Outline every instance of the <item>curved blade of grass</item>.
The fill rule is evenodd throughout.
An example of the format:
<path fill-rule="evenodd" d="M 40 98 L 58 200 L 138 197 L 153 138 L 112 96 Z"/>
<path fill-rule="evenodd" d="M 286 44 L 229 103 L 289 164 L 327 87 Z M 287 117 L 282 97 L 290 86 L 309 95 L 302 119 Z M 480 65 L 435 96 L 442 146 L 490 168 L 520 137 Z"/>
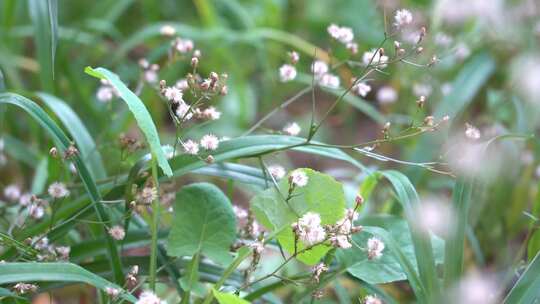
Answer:
<path fill-rule="evenodd" d="M 471 199 L 471 195 L 473 186 L 473 182 L 470 178 L 460 177 L 455 184 L 453 192 L 453 205 L 456 222 L 451 225 L 448 236 L 445 240 L 444 282 L 447 287 L 452 286 L 461 276 L 463 271 L 464 255 L 464 248 L 466 228 L 468 224 L 468 216 Z"/>
<path fill-rule="evenodd" d="M 520 278 L 512 288 L 510 292 L 505 299 L 503 303 L 508 304 L 529 304 L 536 303 L 540 296 L 540 254 L 539 252 L 528 266 Z"/>
<path fill-rule="evenodd" d="M 48 176 L 48 159 L 47 157 L 43 157 L 36 168 L 35 171 L 31 186 L 31 192 L 34 194 L 39 194 L 43 192 L 45 188 Z"/>
<path fill-rule="evenodd" d="M 58 40 L 58 13 L 57 0 L 47 0 L 48 7 L 49 21 L 50 25 L 51 49 L 51 60 L 52 72 L 53 80 L 55 74 L 54 70 L 55 62 L 55 58 Z"/>
<path fill-rule="evenodd" d="M 406 176 L 400 172 L 399 171 L 381 171 L 381 173 L 392 185 L 398 198 L 399 202 L 402 206 L 410 229 L 419 271 L 421 281 L 425 289 L 426 295 L 428 299 L 433 299 L 439 293 L 439 280 L 436 269 L 435 260 L 433 254 L 433 248 L 431 244 L 430 236 L 426 233 L 418 228 L 415 224 L 417 220 L 416 209 L 420 204 L 418 195 L 414 187 Z"/>
<path fill-rule="evenodd" d="M 106 79 L 118 92 L 120 96 L 127 104 L 130 110 L 133 114 L 139 127 L 145 136 L 153 155 L 157 158 L 158 165 L 162 170 L 164 174 L 170 177 L 173 175 L 171 168 L 162 149 L 158 133 L 151 116 L 144 104 L 120 79 L 117 75 L 104 68 L 101 67 L 94 69 L 90 67 L 85 67 L 85 72 L 94 77 L 101 79 Z"/>
<path fill-rule="evenodd" d="M 40 160 L 40 156 L 38 152 L 32 147 L 23 142 L 18 139 L 11 136 L 5 133 L 2 137 L 5 143 L 4 147 L 5 151 L 8 155 L 14 159 L 19 161 L 35 169 L 39 164 Z M 2 109 L 2 111 L 6 109 Z"/>
<path fill-rule="evenodd" d="M 92 273 L 77 265 L 69 263 L 41 263 L 31 262 L 29 263 L 6 263 L 0 264 L 0 284 L 5 284 L 23 282 L 75 282 L 86 283 L 104 291 L 106 287 L 116 288 L 123 291 L 120 295 L 121 298 L 132 303 L 138 301 L 134 296 L 123 290 L 121 286 L 112 283 Z"/>
<path fill-rule="evenodd" d="M 37 53 L 37 57 L 40 65 L 40 72 L 39 74 L 42 85 L 45 90 L 52 92 L 54 88 L 54 84 L 52 79 L 53 61 L 52 59 L 54 55 L 51 56 L 51 50 L 53 50 L 52 41 L 51 23 L 49 20 L 49 4 L 50 0 L 28 0 L 28 8 L 34 31 L 34 40 Z"/>
<path fill-rule="evenodd" d="M 24 110 L 42 126 L 52 138 L 60 152 L 63 153 L 69 147 L 71 143 L 69 139 L 53 120 L 34 102 L 22 96 L 11 93 L 0 93 L 0 104 L 10 104 L 18 107 Z M 77 154 L 73 159 L 73 162 L 96 211 L 99 222 L 108 222 L 108 215 L 105 211 L 101 203 L 101 195 L 94 180 L 90 174 L 85 164 Z M 109 253 L 111 265 L 115 275 L 115 281 L 120 284 L 123 280 L 123 276 L 121 262 L 114 240 L 110 237 L 106 231 L 106 227 L 104 226 L 105 233 L 107 236 L 107 241 L 109 248 Z"/>
<path fill-rule="evenodd" d="M 88 161 L 90 173 L 94 179 L 103 179 L 107 176 L 105 170 L 101 156 L 92 137 L 79 117 L 64 101 L 52 95 L 42 92 L 38 92 L 36 95 L 53 111 L 63 124 L 77 144 L 77 146 L 84 160 Z"/>

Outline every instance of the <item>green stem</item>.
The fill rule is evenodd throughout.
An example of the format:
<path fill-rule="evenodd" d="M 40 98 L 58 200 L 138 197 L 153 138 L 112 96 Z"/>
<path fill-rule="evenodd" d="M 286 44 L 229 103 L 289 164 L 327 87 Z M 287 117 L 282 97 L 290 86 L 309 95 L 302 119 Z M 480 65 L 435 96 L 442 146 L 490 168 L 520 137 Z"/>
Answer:
<path fill-rule="evenodd" d="M 159 219 L 160 207 L 158 197 L 152 202 L 152 211 L 151 234 L 151 242 L 150 265 L 149 280 L 150 288 L 155 292 L 157 269 L 157 255 Z M 157 158 L 152 154 L 152 172 L 153 186 L 159 191 L 158 177 L 157 164 Z"/>

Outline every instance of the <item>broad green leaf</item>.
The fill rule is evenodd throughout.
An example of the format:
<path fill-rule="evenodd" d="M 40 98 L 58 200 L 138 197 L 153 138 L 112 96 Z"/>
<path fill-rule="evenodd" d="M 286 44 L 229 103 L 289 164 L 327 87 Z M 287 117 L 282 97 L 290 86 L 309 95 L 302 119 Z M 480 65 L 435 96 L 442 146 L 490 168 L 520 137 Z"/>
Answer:
<path fill-rule="evenodd" d="M 230 293 L 225 293 L 217 291 L 214 288 L 212 291 L 214 296 L 220 304 L 249 304 L 250 302 L 243 299 L 234 294 Z"/>
<path fill-rule="evenodd" d="M 151 116 L 144 104 L 120 79 L 117 75 L 104 68 L 99 67 L 95 69 L 88 67 L 84 69 L 86 73 L 94 77 L 101 79 L 106 79 L 118 92 L 121 98 L 125 101 L 136 120 L 139 127 L 145 136 L 154 157 L 156 157 L 158 163 L 164 174 L 170 177 L 173 174 L 165 155 L 161 145 L 158 133 Z"/>
<path fill-rule="evenodd" d="M 384 250 L 381 259 L 368 260 L 365 250 L 367 241 L 372 235 L 366 232 L 361 232 L 353 235 L 353 247 L 349 249 L 337 249 L 336 256 L 339 262 L 347 267 L 347 271 L 352 275 L 370 284 L 382 284 L 396 281 L 405 280 L 407 276 L 398 259 L 391 253 L 389 249 Z M 362 219 L 356 223 L 363 226 L 370 226 L 383 228 L 393 237 L 403 254 L 417 272 L 418 266 L 411 237 L 410 231 L 405 220 L 394 216 L 371 216 Z M 438 238 L 432 237 L 434 248 L 434 253 L 437 263 L 442 264 L 444 253 L 444 242 Z"/>
<path fill-rule="evenodd" d="M 37 95 L 57 116 L 74 139 L 81 154 L 86 161 L 90 164 L 89 169 L 95 179 L 102 179 L 106 177 L 106 173 L 103 164 L 101 156 L 92 137 L 79 117 L 64 101 L 52 95 L 42 92 L 37 93 Z"/>
<path fill-rule="evenodd" d="M 296 169 L 303 170 L 307 175 L 309 179 L 307 186 L 295 189 L 293 196 L 288 203 L 284 200 L 289 190 L 288 178 L 284 178 L 278 183 L 279 191 L 275 188 L 271 188 L 260 193 L 251 200 L 251 207 L 258 221 L 269 230 L 279 232 L 278 239 L 282 247 L 290 253 L 294 253 L 294 234 L 290 225 L 297 221 L 299 217 L 308 212 L 315 212 L 321 216 L 321 225 L 334 224 L 344 216 L 345 208 L 345 198 L 342 184 L 338 182 L 330 176 L 310 169 Z M 319 245 L 297 256 L 298 260 L 310 265 L 316 264 L 326 253 L 331 247 L 324 245 Z M 297 248 L 298 252 L 306 247 L 300 241 Z"/>
<path fill-rule="evenodd" d="M 176 201 L 174 205 L 174 221 L 168 239 L 167 251 L 170 256 L 192 256 L 197 253 L 204 255 L 216 262 L 224 264 L 231 260 L 229 249 L 236 237 L 236 221 L 232 206 L 228 198 L 223 194 L 221 190 L 212 184 L 204 183 L 196 183 L 182 188 L 176 197 Z"/>
<path fill-rule="evenodd" d="M 108 287 L 116 288 L 123 291 L 120 296 L 123 299 L 132 303 L 136 302 L 136 298 L 126 291 L 120 286 L 110 282 L 92 273 L 77 265 L 69 263 L 45 263 L 29 262 L 27 263 L 6 263 L 0 264 L 0 284 L 8 284 L 22 282 L 73 282 L 89 284 L 99 289 L 104 290 Z"/>
<path fill-rule="evenodd" d="M 537 303 L 538 299 L 540 299 L 540 252 L 536 256 L 528 266 L 505 299 L 504 302 L 506 304 L 530 304 Z"/>
<path fill-rule="evenodd" d="M 71 141 L 53 120 L 49 117 L 45 111 L 32 101 L 22 96 L 11 93 L 0 93 L 0 105 L 9 104 L 16 106 L 23 110 L 38 122 L 50 136 L 61 154 L 70 146 Z M 101 195 L 96 184 L 83 160 L 79 155 L 74 155 L 73 160 L 74 164 L 92 203 L 90 206 L 94 207 L 96 212 L 97 217 L 100 222 L 109 222 L 109 217 L 101 203 Z M 123 281 L 122 267 L 120 257 L 114 241 L 107 232 L 107 227 L 103 226 L 104 233 L 107 235 L 107 241 L 111 266 L 113 270 L 115 280 L 118 284 Z"/>
<path fill-rule="evenodd" d="M 469 209 L 471 202 L 471 196 L 473 185 L 473 180 L 469 178 L 459 177 L 455 185 L 453 192 L 453 211 L 456 216 L 457 221 L 451 225 L 451 229 L 448 233 L 446 240 L 444 271 L 444 277 L 446 287 L 453 285 L 462 275 L 464 264 L 465 238 L 465 234 L 469 219 Z"/>

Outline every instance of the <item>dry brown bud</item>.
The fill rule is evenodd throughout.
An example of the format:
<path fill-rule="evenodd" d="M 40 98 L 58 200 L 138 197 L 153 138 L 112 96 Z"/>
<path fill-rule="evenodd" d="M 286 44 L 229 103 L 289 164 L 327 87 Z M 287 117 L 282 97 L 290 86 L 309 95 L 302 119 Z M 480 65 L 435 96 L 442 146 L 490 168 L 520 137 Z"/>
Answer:
<path fill-rule="evenodd" d="M 52 147 L 49 151 L 49 154 L 52 156 L 50 157 L 57 158 L 58 154 L 58 151 L 56 147 Z"/>

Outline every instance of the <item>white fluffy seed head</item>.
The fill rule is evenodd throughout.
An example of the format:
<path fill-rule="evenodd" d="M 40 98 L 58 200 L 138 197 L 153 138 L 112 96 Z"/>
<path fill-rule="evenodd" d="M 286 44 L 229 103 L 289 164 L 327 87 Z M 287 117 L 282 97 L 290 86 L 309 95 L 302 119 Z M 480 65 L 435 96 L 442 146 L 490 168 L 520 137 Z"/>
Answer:
<path fill-rule="evenodd" d="M 207 150 L 215 150 L 217 149 L 219 145 L 219 141 L 218 137 L 212 134 L 207 134 L 202 137 L 200 141 L 200 146 Z"/>
<path fill-rule="evenodd" d="M 385 247 L 385 244 L 379 239 L 375 237 L 373 237 L 368 239 L 367 244 L 367 248 L 368 258 L 371 259 L 379 259 L 382 255 L 382 253 Z"/>
<path fill-rule="evenodd" d="M 320 215 L 316 213 L 312 212 L 308 212 L 301 217 L 297 222 L 293 224 L 293 228 L 299 240 L 308 246 L 310 246 L 322 242 L 326 238 L 326 233 L 324 229 L 321 225 Z"/>
<path fill-rule="evenodd" d="M 162 302 L 160 298 L 157 295 L 150 291 L 143 291 L 140 295 L 138 300 L 137 300 L 136 304 L 161 304 Z"/>
<path fill-rule="evenodd" d="M 322 75 L 327 73 L 329 69 L 327 64 L 326 63 L 326 62 L 319 60 L 315 60 L 317 61 L 314 61 L 311 67 L 311 71 L 317 76 L 322 76 Z"/>
<path fill-rule="evenodd" d="M 297 169 L 292 172 L 290 176 L 290 182 L 294 185 L 298 187 L 302 187 L 306 186 L 309 180 L 308 176 L 307 175 L 303 170 L 299 169 Z"/>
<path fill-rule="evenodd" d="M 67 188 L 65 184 L 60 182 L 53 182 L 48 188 L 48 192 L 51 197 L 55 199 L 60 199 L 69 196 L 70 192 Z"/>
<path fill-rule="evenodd" d="M 286 173 L 285 169 L 281 166 L 277 165 L 270 165 L 272 166 L 268 166 L 268 171 L 274 178 L 278 180 L 284 177 Z"/>
<path fill-rule="evenodd" d="M 3 194 L 6 199 L 12 202 L 18 201 L 21 196 L 21 190 L 19 186 L 15 184 L 10 184 L 4 188 Z"/>
<path fill-rule="evenodd" d="M 403 27 L 411 24 L 413 20 L 413 17 L 411 12 L 405 9 L 401 9 L 401 10 L 396 11 L 394 18 L 394 24 L 397 28 L 401 28 Z"/>
<path fill-rule="evenodd" d="M 185 153 L 192 155 L 197 155 L 199 151 L 199 147 L 198 143 L 192 140 L 188 140 L 183 143 L 183 146 Z"/>
<path fill-rule="evenodd" d="M 123 240 L 125 236 L 125 231 L 123 227 L 119 225 L 112 226 L 114 227 L 109 228 L 108 232 L 111 237 L 116 240 Z"/>

